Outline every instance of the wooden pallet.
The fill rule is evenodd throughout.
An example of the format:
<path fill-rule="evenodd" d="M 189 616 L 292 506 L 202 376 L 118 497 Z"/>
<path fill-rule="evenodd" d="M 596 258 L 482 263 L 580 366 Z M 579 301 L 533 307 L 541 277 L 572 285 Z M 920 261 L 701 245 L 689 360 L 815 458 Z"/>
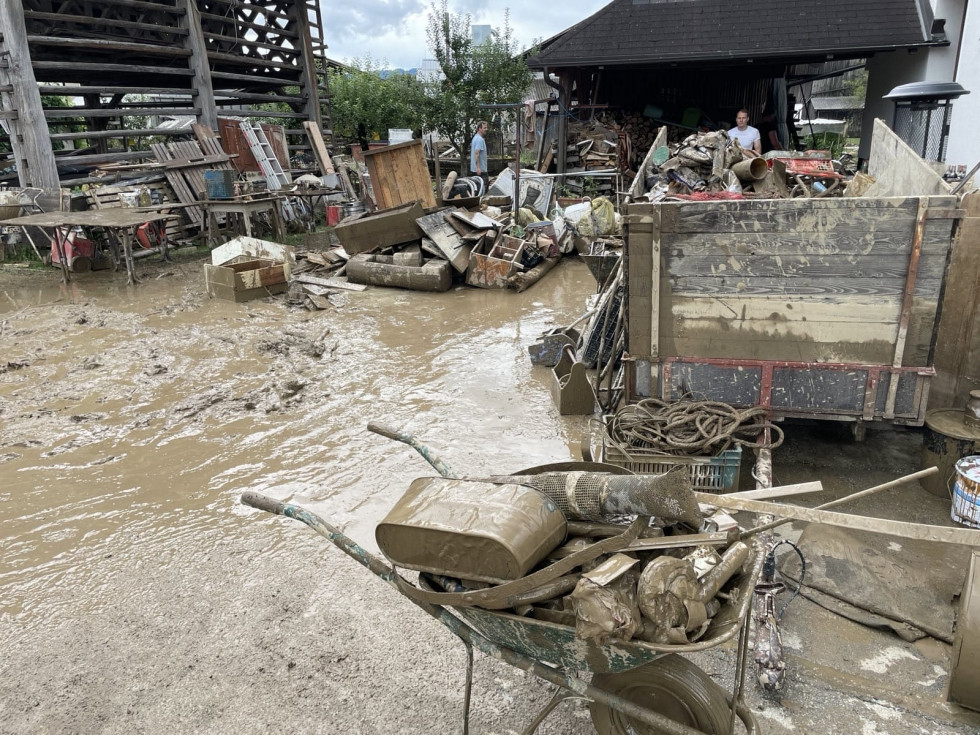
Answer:
<path fill-rule="evenodd" d="M 90 188 L 85 193 L 85 200 L 89 209 L 106 209 L 121 206 L 121 194 L 137 194 L 142 187 L 158 194 L 155 198 L 162 203 L 170 203 L 178 201 L 173 191 L 161 173 L 160 178 L 137 185 L 109 185 Z M 166 221 L 166 235 L 169 240 L 178 241 L 187 236 L 187 224 L 177 218 L 171 218 Z"/>

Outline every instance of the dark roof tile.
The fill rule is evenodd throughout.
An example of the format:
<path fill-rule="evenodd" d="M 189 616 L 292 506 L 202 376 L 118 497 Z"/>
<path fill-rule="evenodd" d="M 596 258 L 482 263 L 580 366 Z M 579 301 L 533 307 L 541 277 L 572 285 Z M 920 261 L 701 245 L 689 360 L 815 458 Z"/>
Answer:
<path fill-rule="evenodd" d="M 598 12 L 543 43 L 538 54 L 529 61 L 533 67 L 571 65 L 645 63 L 787 57 L 816 53 L 842 54 L 927 44 L 930 40 L 924 32 L 917 4 L 924 0 L 822 0 L 806 2 L 791 0 L 614 0 Z"/>

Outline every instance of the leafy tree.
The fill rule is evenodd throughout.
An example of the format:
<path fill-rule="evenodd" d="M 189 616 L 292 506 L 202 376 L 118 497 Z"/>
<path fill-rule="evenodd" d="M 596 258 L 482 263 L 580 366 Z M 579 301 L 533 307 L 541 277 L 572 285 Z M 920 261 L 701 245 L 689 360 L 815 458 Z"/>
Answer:
<path fill-rule="evenodd" d="M 433 2 L 430 8 L 427 27 L 428 44 L 443 74 L 443 79 L 426 82 L 426 103 L 424 107 L 425 126 L 444 135 L 460 156 L 462 165 L 466 162 L 469 144 L 477 121 L 494 116 L 482 104 L 522 102 L 532 80 L 532 74 L 519 53 L 519 48 L 509 24 L 509 13 L 505 13 L 504 29 L 493 28 L 488 39 L 479 45 L 473 45 L 470 34 L 471 16 L 449 12 L 447 0 L 442 0 L 438 6 Z M 512 113 L 501 117 L 514 117 Z"/>
<path fill-rule="evenodd" d="M 865 99 L 867 91 L 868 75 L 868 71 L 866 67 L 844 75 L 843 87 L 847 94 L 861 99 Z"/>
<path fill-rule="evenodd" d="M 330 71 L 329 85 L 332 94 L 331 105 L 334 133 L 349 138 L 358 137 L 358 128 L 361 124 L 369 137 L 374 132 L 386 138 L 388 128 L 403 129 L 419 129 L 421 121 L 419 109 L 422 103 L 423 88 L 413 75 L 402 73 L 389 73 L 385 76 L 381 67 L 370 56 L 363 59 L 353 59 L 347 69 Z"/>

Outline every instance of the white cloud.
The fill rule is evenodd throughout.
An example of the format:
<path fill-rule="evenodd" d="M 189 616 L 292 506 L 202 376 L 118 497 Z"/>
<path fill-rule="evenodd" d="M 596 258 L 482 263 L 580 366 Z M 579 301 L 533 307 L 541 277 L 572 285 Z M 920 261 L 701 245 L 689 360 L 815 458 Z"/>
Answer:
<path fill-rule="evenodd" d="M 320 1 L 329 58 L 339 61 L 369 57 L 391 68 L 418 67 L 423 59 L 431 57 L 427 44 L 426 29 L 430 4 L 421 0 L 361 0 L 348 4 Z M 530 47 L 535 41 L 546 39 L 586 18 L 607 4 L 609 0 L 568 0 L 560 5 L 546 7 L 532 3 L 516 3 L 510 9 L 510 25 L 521 48 Z M 492 26 L 501 30 L 504 23 L 506 5 L 489 8 L 483 0 L 450 0 L 449 8 L 452 12 L 471 15 L 472 23 Z"/>

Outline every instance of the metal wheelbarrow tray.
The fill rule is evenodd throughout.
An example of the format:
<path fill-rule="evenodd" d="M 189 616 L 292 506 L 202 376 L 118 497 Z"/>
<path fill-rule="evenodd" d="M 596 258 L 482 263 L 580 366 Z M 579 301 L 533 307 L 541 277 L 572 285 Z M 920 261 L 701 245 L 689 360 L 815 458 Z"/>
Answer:
<path fill-rule="evenodd" d="M 522 733 L 533 734 L 548 714 L 567 697 L 589 699 L 593 722 L 601 735 L 656 733 L 671 735 L 719 735 L 736 732 L 736 722 L 741 721 L 744 732 L 754 735 L 760 731 L 754 717 L 742 701 L 748 642 L 748 622 L 755 586 L 761 574 L 763 553 L 756 547 L 747 570 L 730 580 L 723 590 L 728 600 L 698 642 L 685 644 L 655 644 L 636 639 L 599 644 L 576 637 L 574 627 L 475 607 L 449 608 L 412 599 L 414 603 L 441 622 L 463 642 L 468 653 L 463 708 L 463 734 L 470 732 L 468 724 L 472 677 L 473 647 L 492 657 L 534 674 L 560 688 L 552 699 Z M 242 495 L 243 504 L 303 522 L 397 590 L 396 573 L 387 561 L 366 551 L 346 535 L 307 509 L 248 491 Z M 676 654 L 701 651 L 732 640 L 738 635 L 734 694 L 727 693 L 697 667 Z M 590 685 L 570 672 L 591 672 L 595 675 Z M 417 585 L 427 590 L 424 574 Z"/>

